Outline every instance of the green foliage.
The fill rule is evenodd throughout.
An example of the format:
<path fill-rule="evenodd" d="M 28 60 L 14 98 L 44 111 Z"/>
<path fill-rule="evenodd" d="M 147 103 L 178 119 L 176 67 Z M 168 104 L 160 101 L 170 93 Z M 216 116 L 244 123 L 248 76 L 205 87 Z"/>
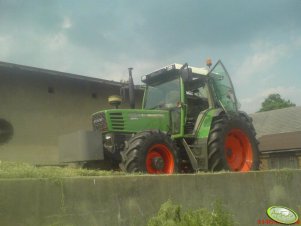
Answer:
<path fill-rule="evenodd" d="M 162 205 L 157 215 L 149 220 L 147 226 L 231 226 L 235 225 L 233 218 L 223 207 L 219 201 L 215 203 L 212 211 L 207 210 L 209 209 L 202 208 L 195 210 L 189 210 L 185 212 L 181 212 L 181 208 L 179 205 L 173 204 L 170 200 Z"/>
<path fill-rule="evenodd" d="M 276 109 L 286 108 L 288 107 L 297 106 L 289 100 L 284 100 L 286 99 L 281 98 L 280 94 L 270 94 L 264 101 L 261 105 L 261 109 L 258 111 L 261 112 L 268 111 Z"/>
<path fill-rule="evenodd" d="M 44 167 L 36 167 L 32 165 L 26 163 L 4 162 L 0 161 L 0 178 L 57 178 L 69 177 L 88 176 L 103 176 L 122 175 L 126 174 L 121 172 L 105 171 L 95 170 L 79 169 L 71 168 L 66 167 L 66 168 L 50 166 Z"/>

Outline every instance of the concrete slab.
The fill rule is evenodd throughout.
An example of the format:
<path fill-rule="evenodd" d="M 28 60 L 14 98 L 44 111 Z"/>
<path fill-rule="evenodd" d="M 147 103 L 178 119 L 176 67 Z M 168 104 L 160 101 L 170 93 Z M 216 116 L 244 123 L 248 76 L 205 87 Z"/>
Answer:
<path fill-rule="evenodd" d="M 145 225 L 146 221 L 158 211 L 161 204 L 169 199 L 185 208 L 194 208 L 205 207 L 210 209 L 215 201 L 220 201 L 233 215 L 239 225 L 258 225 L 258 220 L 269 220 L 265 212 L 269 206 L 276 205 L 286 206 L 296 211 L 301 216 L 301 197 L 300 193 L 301 181 L 301 170 L 283 170 L 281 171 L 268 171 L 244 173 L 229 173 L 157 176 L 124 176 L 86 177 L 55 179 L 0 179 L 0 225 L 4 226 L 19 225 L 41 226 L 52 225 L 88 225 L 112 226 L 117 225 Z"/>

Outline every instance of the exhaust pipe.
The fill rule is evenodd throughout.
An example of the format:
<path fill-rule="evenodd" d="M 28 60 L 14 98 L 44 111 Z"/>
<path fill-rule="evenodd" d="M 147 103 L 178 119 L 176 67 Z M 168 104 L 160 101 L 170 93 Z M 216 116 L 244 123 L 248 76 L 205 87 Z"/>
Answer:
<path fill-rule="evenodd" d="M 130 108 L 134 109 L 135 107 L 135 99 L 134 88 L 134 84 L 132 76 L 132 72 L 133 68 L 128 68 L 129 72 L 129 98 Z"/>

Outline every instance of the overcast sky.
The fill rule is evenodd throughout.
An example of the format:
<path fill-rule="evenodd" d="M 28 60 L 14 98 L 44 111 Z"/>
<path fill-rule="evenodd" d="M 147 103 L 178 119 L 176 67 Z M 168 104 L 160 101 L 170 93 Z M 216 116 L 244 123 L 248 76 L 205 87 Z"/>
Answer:
<path fill-rule="evenodd" d="M 235 87 L 237 96 L 244 110 L 251 113 L 259 110 L 261 103 L 269 93 L 280 93 L 285 99 L 289 99 L 297 105 L 301 105 L 301 0 L 195 0 L 135 0 L 89 0 L 83 1 L 67 0 L 37 1 L 27 0 L 0 0 L 0 61 L 8 62 L 79 74 L 117 81 L 128 78 L 127 67 L 134 67 L 134 77 L 136 82 L 140 82 L 140 76 L 174 62 L 181 63 L 187 62 L 193 66 L 204 66 L 207 57 L 211 57 L 214 63 L 221 58 L 231 76 Z"/>

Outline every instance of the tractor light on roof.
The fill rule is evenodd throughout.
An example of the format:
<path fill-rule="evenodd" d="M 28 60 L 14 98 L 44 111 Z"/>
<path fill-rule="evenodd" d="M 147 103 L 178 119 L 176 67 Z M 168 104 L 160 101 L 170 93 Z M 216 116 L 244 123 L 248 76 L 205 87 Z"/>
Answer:
<path fill-rule="evenodd" d="M 209 58 L 206 60 L 206 64 L 208 67 L 209 69 L 212 65 L 212 61 L 211 58 Z"/>

